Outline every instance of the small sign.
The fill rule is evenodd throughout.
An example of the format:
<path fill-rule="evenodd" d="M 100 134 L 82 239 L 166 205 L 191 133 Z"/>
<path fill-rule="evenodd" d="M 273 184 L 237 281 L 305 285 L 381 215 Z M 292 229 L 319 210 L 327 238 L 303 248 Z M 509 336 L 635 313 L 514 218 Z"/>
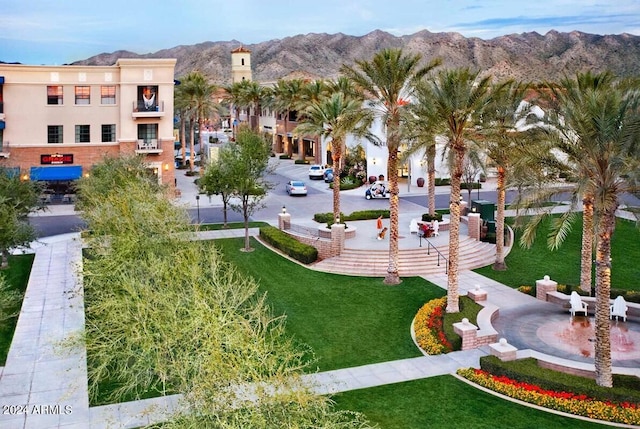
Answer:
<path fill-rule="evenodd" d="M 41 157 L 41 164 L 51 165 L 52 164 L 73 164 L 74 160 L 73 159 L 73 154 L 42 154 Z"/>

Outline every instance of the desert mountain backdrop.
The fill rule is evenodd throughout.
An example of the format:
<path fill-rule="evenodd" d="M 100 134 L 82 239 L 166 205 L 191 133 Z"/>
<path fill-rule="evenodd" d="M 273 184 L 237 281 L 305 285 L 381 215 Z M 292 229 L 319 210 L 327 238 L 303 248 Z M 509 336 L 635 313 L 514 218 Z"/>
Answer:
<path fill-rule="evenodd" d="M 360 37 L 341 34 L 314 34 L 300 35 L 244 46 L 252 52 L 253 79 L 262 82 L 273 81 L 290 75 L 328 78 L 337 77 L 341 64 L 350 64 L 359 59 L 369 60 L 377 50 L 385 48 L 403 48 L 406 52 L 421 53 L 427 60 L 440 56 L 445 67 L 466 66 L 489 73 L 498 78 L 508 77 L 530 81 L 553 80 L 585 70 L 601 71 L 609 70 L 619 76 L 640 75 L 640 37 L 628 34 L 612 35 L 596 35 L 579 32 L 563 33 L 551 31 L 543 35 L 534 32 L 508 35 L 488 40 L 464 37 L 457 33 L 432 33 L 426 30 L 410 35 L 399 37 L 377 30 Z M 242 45 L 238 40 L 220 42 L 207 42 L 187 46 L 183 45 L 142 55 L 127 51 L 100 54 L 73 64 L 94 65 L 113 65 L 118 58 L 177 58 L 176 78 L 199 69 L 218 84 L 230 84 L 231 60 L 230 51 Z"/>

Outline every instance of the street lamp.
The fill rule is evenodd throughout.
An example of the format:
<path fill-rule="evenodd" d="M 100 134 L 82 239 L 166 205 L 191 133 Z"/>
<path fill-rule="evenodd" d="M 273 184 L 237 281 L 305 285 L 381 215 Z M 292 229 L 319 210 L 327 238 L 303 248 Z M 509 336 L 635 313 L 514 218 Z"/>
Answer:
<path fill-rule="evenodd" d="M 200 215 L 199 202 L 200 196 L 198 195 L 196 195 L 197 210 L 197 217 L 198 225 L 200 222 Z"/>
<path fill-rule="evenodd" d="M 480 190 L 481 182 L 479 178 L 478 177 L 477 184 L 478 184 L 477 191 L 477 195 L 478 195 L 477 197 L 479 201 L 480 199 Z"/>

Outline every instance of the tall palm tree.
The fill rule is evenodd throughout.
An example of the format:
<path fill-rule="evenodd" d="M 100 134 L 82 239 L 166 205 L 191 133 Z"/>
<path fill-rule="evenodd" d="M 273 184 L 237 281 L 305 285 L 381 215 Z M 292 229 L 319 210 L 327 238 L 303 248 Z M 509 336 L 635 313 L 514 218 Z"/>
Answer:
<path fill-rule="evenodd" d="M 186 118 L 188 118 L 190 131 L 190 169 L 193 171 L 194 158 L 195 154 L 195 128 L 200 126 L 203 120 L 207 119 L 216 108 L 216 104 L 213 98 L 216 86 L 210 83 L 204 74 L 198 71 L 191 72 L 182 79 L 177 91 L 177 104 L 185 113 Z M 202 145 L 200 146 L 201 152 L 203 151 Z"/>
<path fill-rule="evenodd" d="M 518 158 L 524 150 L 533 150 L 537 143 L 544 135 L 537 126 L 541 122 L 532 110 L 533 104 L 525 100 L 530 88 L 528 84 L 513 81 L 509 81 L 496 86 L 492 94 L 492 106 L 486 110 L 484 117 L 489 124 L 483 131 L 485 135 L 485 140 L 483 146 L 487 154 L 496 166 L 497 172 L 496 258 L 492 269 L 499 270 L 506 270 L 504 251 L 505 211 L 506 189 L 509 176 Z"/>
<path fill-rule="evenodd" d="M 259 119 L 261 107 L 268 98 L 270 93 L 270 88 L 264 87 L 255 81 L 243 81 L 243 85 L 241 85 L 239 92 L 239 98 L 242 106 L 246 106 L 249 110 L 249 126 L 253 131 L 258 132 L 259 130 Z"/>
<path fill-rule="evenodd" d="M 399 198 L 397 170 L 398 166 L 398 155 L 401 139 L 403 116 L 406 111 L 416 83 L 440 63 L 438 59 L 425 66 L 421 66 L 421 55 L 404 54 L 401 49 L 384 49 L 374 55 L 371 61 L 357 60 L 354 66 L 342 65 L 341 70 L 342 74 L 353 81 L 356 86 L 362 89 L 368 101 L 368 107 L 375 117 L 380 117 L 385 127 L 388 153 L 387 168 L 387 176 L 389 181 L 390 203 L 389 263 L 384 283 L 389 284 L 400 284 L 398 269 L 398 228 Z"/>
<path fill-rule="evenodd" d="M 490 76 L 480 77 L 478 72 L 472 72 L 468 69 L 452 69 L 441 71 L 418 88 L 420 92 L 425 92 L 422 96 L 432 101 L 423 110 L 424 119 L 432 125 L 436 134 L 444 136 L 447 140 L 445 150 L 450 153 L 451 161 L 450 227 L 447 302 L 446 312 L 454 313 L 459 311 L 458 276 L 459 242 L 460 218 L 461 213 L 460 202 L 461 179 L 463 174 L 463 165 L 469 142 L 481 140 L 480 131 L 483 122 L 482 115 L 485 108 L 489 103 L 491 90 Z"/>
<path fill-rule="evenodd" d="M 300 79 L 287 80 L 281 79 L 277 81 L 272 94 L 272 106 L 274 110 L 284 116 L 284 130 L 285 148 L 289 157 L 293 156 L 293 142 L 289 140 L 287 129 L 291 112 L 297 112 L 301 104 L 303 93 L 304 81 Z"/>
<path fill-rule="evenodd" d="M 618 207 L 621 194 L 636 190 L 637 168 L 640 155 L 640 98 L 637 87 L 629 89 L 621 85 L 608 73 L 581 73 L 574 79 L 564 78 L 559 86 L 550 84 L 548 88 L 557 103 L 557 112 L 551 112 L 551 121 L 562 137 L 557 142 L 557 147 L 566 157 L 568 167 L 574 172 L 577 179 L 573 193 L 573 206 L 577 206 L 585 199 L 593 205 L 593 227 L 596 239 L 596 263 L 595 357 L 596 383 L 601 386 L 612 387 L 609 309 L 611 282 L 611 240 L 615 227 L 615 212 Z M 569 213 L 557 220 L 549 242 L 554 248 L 560 245 L 568 233 L 573 216 Z M 529 224 L 522 239 L 526 244 L 532 241 L 537 220 Z"/>
<path fill-rule="evenodd" d="M 296 133 L 318 136 L 324 139 L 329 139 L 332 145 L 333 175 L 333 206 L 334 222 L 340 218 L 340 176 L 347 135 L 353 135 L 359 137 L 374 138 L 369 130 L 373 117 L 370 111 L 362 108 L 363 99 L 350 97 L 341 92 L 335 92 L 329 96 L 322 97 L 311 102 L 301 113 L 299 125 L 295 129 Z"/>

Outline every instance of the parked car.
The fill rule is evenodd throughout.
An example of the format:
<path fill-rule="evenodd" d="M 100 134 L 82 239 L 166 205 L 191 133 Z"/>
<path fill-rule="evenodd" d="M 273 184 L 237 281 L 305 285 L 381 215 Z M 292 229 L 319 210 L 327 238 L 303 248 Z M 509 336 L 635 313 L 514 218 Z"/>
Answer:
<path fill-rule="evenodd" d="M 286 187 L 286 191 L 290 196 L 297 195 L 302 195 L 306 196 L 307 194 L 307 188 L 304 182 L 302 181 L 296 181 L 292 180 L 287 182 Z"/>
<path fill-rule="evenodd" d="M 311 165 L 309 169 L 308 175 L 310 180 L 317 179 L 323 179 L 325 170 L 323 166 L 321 165 Z"/>
<path fill-rule="evenodd" d="M 326 183 L 334 181 L 333 180 L 333 168 L 328 168 L 324 170 L 324 174 L 323 176 Z"/>
<path fill-rule="evenodd" d="M 181 164 L 182 158 L 182 154 L 181 150 L 178 150 L 177 152 L 176 150 L 175 161 L 177 164 Z M 201 160 L 200 154 L 199 153 L 194 155 L 194 163 L 195 165 L 199 165 Z M 191 157 L 190 156 L 190 152 L 188 149 L 186 152 L 186 159 L 185 163 L 188 165 L 190 162 Z"/>
<path fill-rule="evenodd" d="M 389 187 L 388 182 L 384 181 L 375 181 L 365 192 L 365 198 L 369 200 L 373 198 L 389 198 L 390 194 L 388 191 Z"/>

